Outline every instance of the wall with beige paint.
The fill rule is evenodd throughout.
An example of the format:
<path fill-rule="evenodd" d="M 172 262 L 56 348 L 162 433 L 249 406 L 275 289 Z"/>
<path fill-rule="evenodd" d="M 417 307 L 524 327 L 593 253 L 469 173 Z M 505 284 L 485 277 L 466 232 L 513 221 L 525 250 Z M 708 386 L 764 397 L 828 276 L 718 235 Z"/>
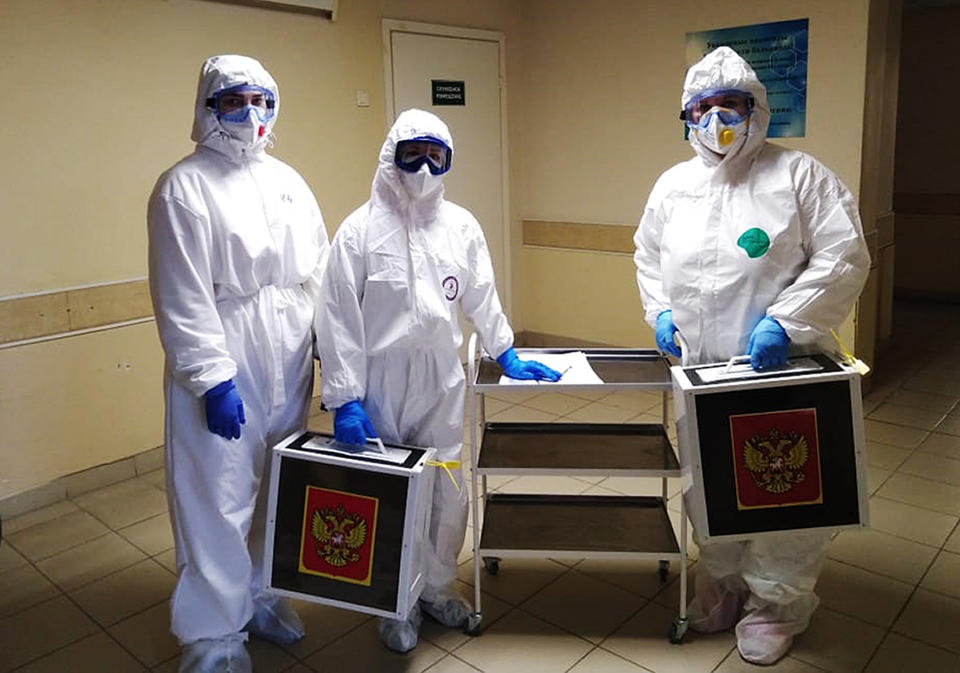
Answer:
<path fill-rule="evenodd" d="M 524 96 L 522 140 L 524 219 L 617 224 L 635 228 L 652 185 L 663 169 L 692 156 L 677 118 L 684 71 L 685 34 L 692 31 L 808 17 L 810 22 L 807 128 L 805 138 L 777 139 L 777 143 L 811 152 L 839 175 L 855 194 L 859 189 L 867 26 L 869 0 L 796 2 L 756 0 L 731 4 L 679 0 L 668 4 L 607 0 L 585 3 L 574 0 L 530 0 L 524 3 L 521 86 Z M 621 345 L 653 345 L 653 335 L 643 322 L 629 254 L 559 251 L 527 245 L 520 250 L 517 284 L 525 330 Z M 852 340 L 851 325 L 844 332 Z"/>

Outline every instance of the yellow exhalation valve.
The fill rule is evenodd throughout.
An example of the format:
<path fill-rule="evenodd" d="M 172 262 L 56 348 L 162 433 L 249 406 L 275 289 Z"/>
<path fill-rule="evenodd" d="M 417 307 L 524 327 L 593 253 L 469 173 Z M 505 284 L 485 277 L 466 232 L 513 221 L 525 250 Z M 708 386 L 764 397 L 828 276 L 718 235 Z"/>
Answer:
<path fill-rule="evenodd" d="M 727 128 L 721 131 L 719 135 L 719 142 L 721 146 L 726 146 L 732 143 L 735 139 L 735 133 L 731 129 Z"/>

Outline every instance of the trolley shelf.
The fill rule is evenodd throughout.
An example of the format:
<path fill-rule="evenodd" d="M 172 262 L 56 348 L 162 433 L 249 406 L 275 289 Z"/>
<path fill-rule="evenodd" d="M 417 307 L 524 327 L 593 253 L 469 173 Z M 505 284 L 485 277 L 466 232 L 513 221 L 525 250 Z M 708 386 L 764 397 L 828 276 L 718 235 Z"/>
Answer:
<path fill-rule="evenodd" d="M 546 385 L 542 387 L 551 392 L 561 392 L 565 389 L 603 387 L 608 390 L 620 388 L 638 388 L 669 391 L 672 385 L 670 371 L 663 357 L 656 350 L 644 349 L 590 349 L 584 351 L 590 365 L 603 382 L 602 384 L 566 385 L 568 384 Z M 521 387 L 529 387 L 528 384 L 499 384 L 502 370 L 495 360 L 485 356 L 479 360 L 475 387 L 478 391 Z M 566 348 L 524 348 L 516 351 L 526 359 L 535 359 L 538 353 L 563 353 L 578 349 Z"/>
<path fill-rule="evenodd" d="M 681 477 L 677 459 L 662 425 L 657 424 L 515 423 L 487 423 L 484 430 L 478 466 L 479 474 L 526 474 L 607 475 L 647 477 Z"/>
<path fill-rule="evenodd" d="M 615 558 L 628 556 L 635 559 L 668 560 L 681 559 L 680 550 L 662 499 L 653 497 L 575 495 L 489 494 L 486 503 L 479 554 L 489 557 Z"/>

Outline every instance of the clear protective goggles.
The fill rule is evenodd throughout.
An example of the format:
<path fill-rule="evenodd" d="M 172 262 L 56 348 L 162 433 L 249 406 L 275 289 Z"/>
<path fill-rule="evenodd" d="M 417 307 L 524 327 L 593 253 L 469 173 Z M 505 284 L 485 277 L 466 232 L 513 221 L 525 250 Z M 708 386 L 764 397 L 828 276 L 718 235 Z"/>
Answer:
<path fill-rule="evenodd" d="M 206 106 L 215 112 L 221 120 L 233 123 L 246 122 L 252 111 L 256 114 L 260 122 L 265 123 L 274 117 L 276 104 L 274 93 L 264 87 L 242 84 L 216 91 L 211 97 L 206 100 Z"/>
<path fill-rule="evenodd" d="M 690 128 L 696 128 L 709 122 L 708 113 L 714 109 L 722 122 L 727 125 L 736 125 L 749 117 L 753 110 L 755 103 L 754 97 L 748 92 L 732 89 L 706 91 L 691 99 L 680 114 L 680 119 L 685 121 Z"/>
<path fill-rule="evenodd" d="M 441 139 L 431 136 L 422 136 L 398 142 L 395 154 L 395 163 L 402 170 L 413 173 L 417 172 L 425 163 L 432 175 L 441 175 L 450 170 L 452 158 L 452 152 L 447 144 Z"/>

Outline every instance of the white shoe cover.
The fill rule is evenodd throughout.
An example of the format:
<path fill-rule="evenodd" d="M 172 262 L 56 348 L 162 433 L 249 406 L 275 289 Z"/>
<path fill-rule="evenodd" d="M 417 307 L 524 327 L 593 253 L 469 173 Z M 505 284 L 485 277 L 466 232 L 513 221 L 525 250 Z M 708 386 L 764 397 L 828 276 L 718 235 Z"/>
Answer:
<path fill-rule="evenodd" d="M 776 621 L 775 610 L 758 610 L 745 616 L 736 626 L 737 646 L 742 658 L 751 663 L 771 666 L 785 656 L 791 647 L 794 635 L 802 632 L 805 628 L 804 624 L 794 621 Z"/>
<path fill-rule="evenodd" d="M 449 587 L 433 594 L 429 599 L 421 597 L 420 604 L 422 610 L 442 625 L 449 627 L 462 627 L 473 610 L 472 606 L 452 588 Z"/>
<path fill-rule="evenodd" d="M 382 641 L 390 650 L 402 654 L 410 651 L 418 644 L 419 632 L 422 622 L 422 615 L 418 604 L 413 606 L 406 620 L 397 620 L 381 618 L 378 627 L 378 632 Z"/>
<path fill-rule="evenodd" d="M 286 600 L 280 599 L 272 605 L 262 606 L 257 609 L 246 628 L 249 633 L 263 639 L 279 645 L 286 645 L 291 644 L 303 638 L 305 634 L 304 625 L 299 617 Z"/>
<path fill-rule="evenodd" d="M 723 631 L 733 626 L 737 621 L 748 594 L 746 588 L 731 588 L 729 581 L 715 579 L 702 570 L 697 574 L 695 582 L 695 596 L 688 606 L 687 611 L 690 628 L 697 632 L 707 634 Z"/>
<path fill-rule="evenodd" d="M 217 639 L 203 639 L 183 646 L 178 673 L 252 673 L 252 663 L 249 655 L 244 645 L 246 634 L 237 634 Z"/>

